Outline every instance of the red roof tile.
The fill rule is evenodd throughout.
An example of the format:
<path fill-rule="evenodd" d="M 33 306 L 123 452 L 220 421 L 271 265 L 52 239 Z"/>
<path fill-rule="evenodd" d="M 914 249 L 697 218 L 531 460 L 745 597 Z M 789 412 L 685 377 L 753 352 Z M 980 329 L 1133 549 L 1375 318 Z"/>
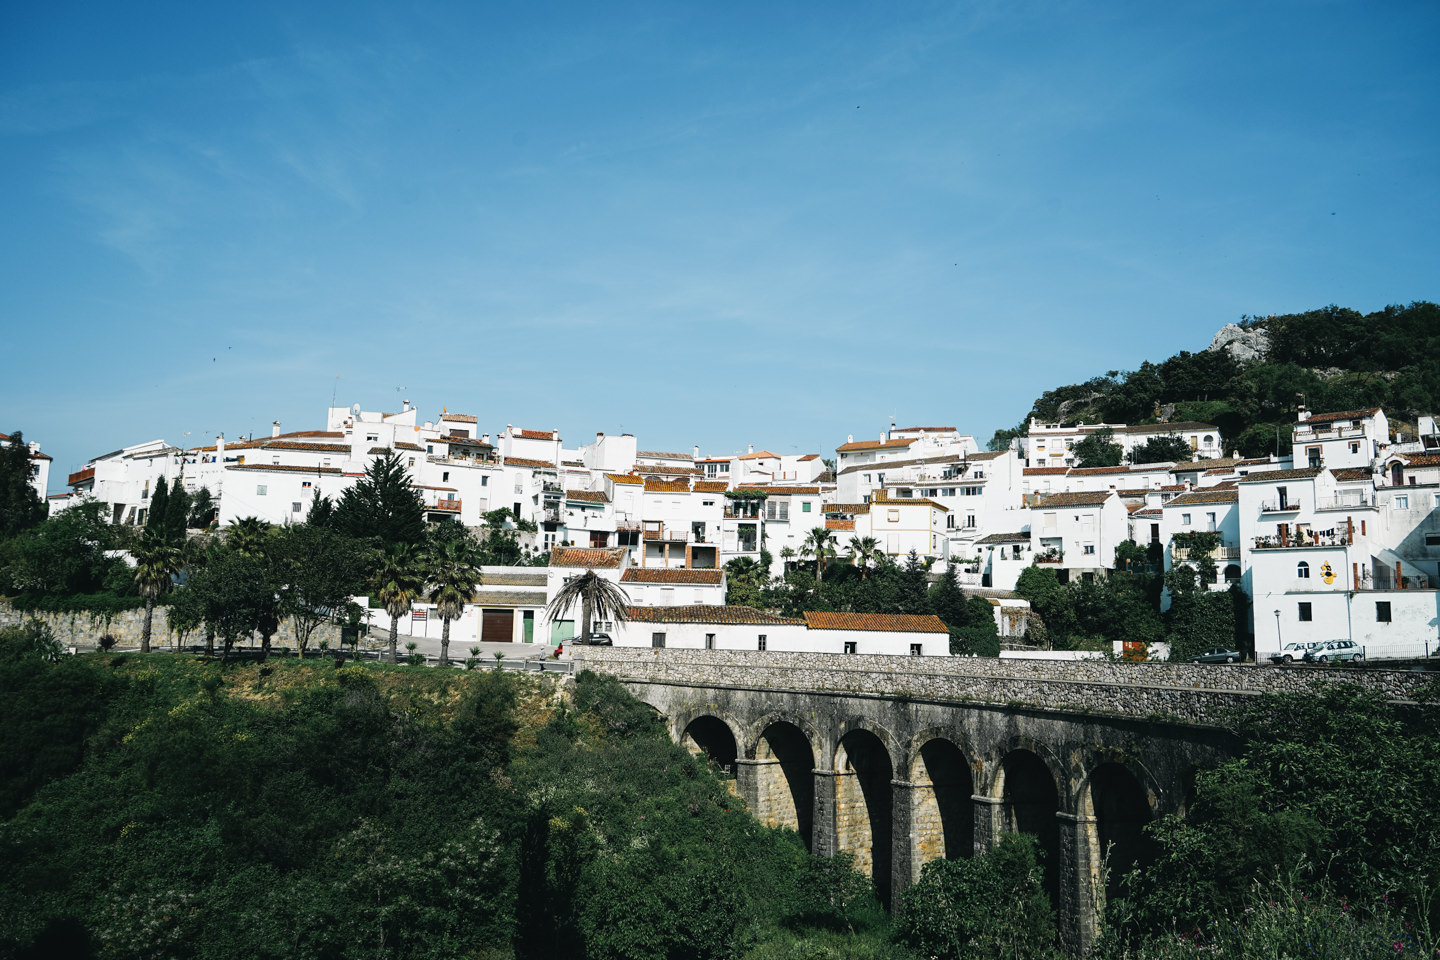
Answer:
<path fill-rule="evenodd" d="M 566 499 L 586 502 L 605 503 L 609 503 L 608 499 L 603 491 L 566 490 Z"/>
<path fill-rule="evenodd" d="M 898 632 L 914 632 L 948 634 L 948 627 L 935 615 L 915 615 L 806 611 L 803 615 L 809 629 Z"/>
<path fill-rule="evenodd" d="M 1046 497 L 1036 504 L 1037 509 L 1064 507 L 1095 506 L 1103 505 L 1113 494 L 1109 490 L 1094 492 L 1071 492 L 1057 493 Z"/>
<path fill-rule="evenodd" d="M 916 438 L 879 441 L 855 441 L 844 444 L 836 448 L 836 452 L 849 452 L 862 450 L 898 448 L 907 447 L 916 442 Z"/>
<path fill-rule="evenodd" d="M 719 570 L 673 569 L 655 569 L 629 568 L 622 574 L 621 582 L 671 584 L 720 585 L 723 581 L 723 572 Z"/>
<path fill-rule="evenodd" d="M 714 493 L 723 492 L 728 489 L 728 484 L 723 481 L 715 481 L 701 480 L 695 482 L 692 489 L 696 492 L 709 492 Z"/>
<path fill-rule="evenodd" d="M 616 484 L 643 485 L 644 481 L 638 476 L 608 473 L 604 475 Z"/>
<path fill-rule="evenodd" d="M 550 440 L 555 439 L 555 434 L 551 431 L 539 431 L 522 429 L 515 432 L 512 436 L 516 436 L 527 439 Z"/>
<path fill-rule="evenodd" d="M 1297 419 L 1296 425 L 1323 423 L 1329 423 L 1342 420 L 1359 420 L 1368 418 L 1381 411 L 1380 407 L 1319 414 L 1313 414 L 1303 421 Z"/>
<path fill-rule="evenodd" d="M 225 469 L 230 470 L 284 472 L 308 474 L 339 475 L 342 471 L 338 468 L 301 465 L 249 464 L 240 464 L 227 464 Z"/>
<path fill-rule="evenodd" d="M 688 479 L 667 480 L 656 478 L 645 478 L 644 483 L 645 492 L 686 493 L 690 492 L 690 483 Z"/>
<path fill-rule="evenodd" d="M 505 465 L 510 465 L 535 468 L 546 468 L 555 469 L 555 464 L 547 461 L 527 458 L 511 457 L 505 457 L 503 461 Z"/>
<path fill-rule="evenodd" d="M 750 607 L 726 605 L 689 605 L 685 606 L 633 606 L 626 609 L 630 620 L 636 622 L 661 623 L 695 623 L 773 625 L 802 625 L 804 620 L 776 616 Z"/>
<path fill-rule="evenodd" d="M 596 548 L 554 547 L 550 554 L 550 567 L 577 567 L 611 569 L 621 567 L 626 551 L 622 548 Z"/>

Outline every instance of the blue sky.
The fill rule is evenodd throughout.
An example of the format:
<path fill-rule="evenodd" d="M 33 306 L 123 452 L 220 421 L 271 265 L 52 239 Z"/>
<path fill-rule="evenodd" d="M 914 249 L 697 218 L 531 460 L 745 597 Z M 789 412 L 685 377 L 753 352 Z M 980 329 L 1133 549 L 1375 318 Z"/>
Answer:
<path fill-rule="evenodd" d="M 634 431 L 645 449 L 832 451 L 849 434 L 876 436 L 889 424 L 955 424 L 981 439 L 1019 420 L 1042 390 L 1204 346 L 1225 321 L 1336 304 L 1363 309 L 1439 297 L 1440 255 L 1440 6 L 1433 3 L 497 4 L 55 4 L 10 5 L 0 43 L 0 309 L 7 346 L 0 384 L 0 427 L 42 442 L 60 474 L 107 450 L 160 436 L 179 444 L 215 435 L 318 427 L 329 400 L 395 410 L 402 395 L 433 417 L 442 406 L 477 415 L 483 427 L 559 428 L 570 443 L 604 432 Z"/>

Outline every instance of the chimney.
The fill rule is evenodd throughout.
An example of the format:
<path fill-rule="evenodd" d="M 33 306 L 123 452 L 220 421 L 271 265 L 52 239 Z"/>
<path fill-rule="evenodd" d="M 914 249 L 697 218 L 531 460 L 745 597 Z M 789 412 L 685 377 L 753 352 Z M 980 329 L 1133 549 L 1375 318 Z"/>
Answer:
<path fill-rule="evenodd" d="M 753 443 L 751 444 L 747 444 L 747 454 L 753 454 L 754 450 Z"/>
<path fill-rule="evenodd" d="M 1310 417 L 1310 415 L 1306 408 L 1305 404 L 1303 402 L 1298 405 L 1297 421 L 1302 422 L 1307 421 Z"/>
<path fill-rule="evenodd" d="M 693 445 L 692 450 L 692 459 L 699 459 L 700 451 L 698 445 Z"/>
<path fill-rule="evenodd" d="M 223 433 L 217 435 L 216 440 L 216 461 L 223 463 L 224 449 L 225 443 Z"/>
<path fill-rule="evenodd" d="M 481 441 L 484 444 L 488 445 L 490 442 L 490 435 L 487 433 L 482 436 Z"/>
<path fill-rule="evenodd" d="M 851 435 L 847 435 L 847 443 L 854 443 L 854 438 L 853 434 L 849 434 Z"/>
<path fill-rule="evenodd" d="M 272 422 L 272 432 L 271 434 L 272 438 L 277 438 L 280 434 L 280 421 L 277 420 Z"/>
<path fill-rule="evenodd" d="M 410 401 L 407 399 L 402 401 L 402 412 L 408 412 L 410 409 Z"/>
<path fill-rule="evenodd" d="M 596 431 L 596 440 L 597 444 L 604 439 L 604 433 L 600 431 Z"/>
<path fill-rule="evenodd" d="M 506 424 L 506 435 L 513 435 L 513 424 Z"/>

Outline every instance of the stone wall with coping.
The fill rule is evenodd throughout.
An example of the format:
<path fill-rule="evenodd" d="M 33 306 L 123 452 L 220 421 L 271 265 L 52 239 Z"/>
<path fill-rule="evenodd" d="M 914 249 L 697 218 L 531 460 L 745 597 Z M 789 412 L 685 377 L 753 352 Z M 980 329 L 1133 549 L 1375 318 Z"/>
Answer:
<path fill-rule="evenodd" d="M 834 654 L 577 647 L 576 663 L 629 680 L 699 686 L 850 692 L 866 695 L 1003 704 L 1086 713 L 1165 718 L 1209 725 L 1222 723 L 1226 712 L 1264 693 L 1304 693 L 1316 682 L 1350 682 L 1394 700 L 1411 700 L 1417 688 L 1435 679 L 1435 674 L 1411 671 L 1327 668 L 1137 663 L 1114 661 L 1021 661 L 980 658 L 921 658 Z"/>
<path fill-rule="evenodd" d="M 38 619 L 48 625 L 56 639 L 65 647 L 94 648 L 105 633 L 114 636 L 119 647 L 139 646 L 145 617 L 143 608 L 119 612 L 109 622 L 84 612 L 70 613 L 29 612 L 18 610 L 8 603 L 0 603 L 0 628 L 18 625 L 30 619 Z M 177 635 L 169 629 L 167 608 L 157 605 L 153 614 L 151 643 L 153 649 L 168 650 L 180 643 Z M 317 649 L 321 640 L 327 640 L 332 648 L 339 648 L 340 630 L 335 624 L 323 624 L 312 633 L 309 649 Z M 272 641 L 273 647 L 296 647 L 292 620 L 286 618 Z M 188 633 L 182 642 L 186 646 L 204 643 L 204 634 L 201 630 Z"/>

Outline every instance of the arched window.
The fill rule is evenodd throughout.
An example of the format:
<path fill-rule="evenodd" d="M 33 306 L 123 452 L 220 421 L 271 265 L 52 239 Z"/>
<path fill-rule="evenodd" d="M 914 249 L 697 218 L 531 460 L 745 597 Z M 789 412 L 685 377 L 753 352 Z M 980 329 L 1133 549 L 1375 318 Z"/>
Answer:
<path fill-rule="evenodd" d="M 1241 578 L 1241 568 L 1236 564 L 1230 564 L 1225 567 L 1224 576 L 1226 583 L 1238 582 Z"/>
<path fill-rule="evenodd" d="M 1300 579 L 1308 579 L 1310 576 L 1310 567 L 1307 561 L 1300 561 L 1297 565 L 1297 577 Z"/>

